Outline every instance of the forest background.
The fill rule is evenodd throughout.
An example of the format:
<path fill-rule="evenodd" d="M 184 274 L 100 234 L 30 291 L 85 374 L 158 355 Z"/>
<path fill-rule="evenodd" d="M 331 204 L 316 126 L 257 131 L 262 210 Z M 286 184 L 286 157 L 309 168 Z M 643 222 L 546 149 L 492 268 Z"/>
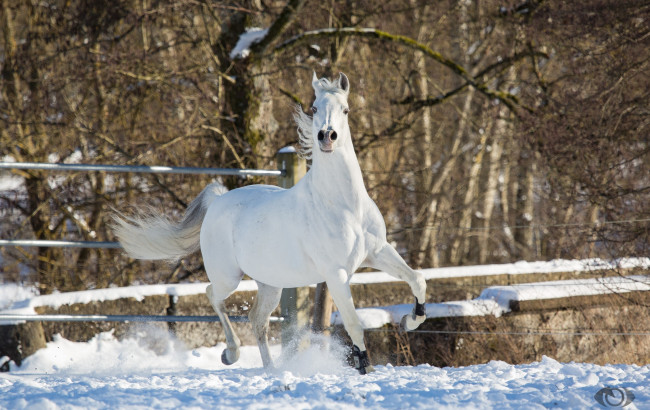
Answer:
<path fill-rule="evenodd" d="M 298 103 L 307 112 L 312 101 L 311 74 L 333 77 L 344 71 L 351 79 L 350 120 L 354 142 L 369 192 L 386 218 L 389 239 L 413 268 L 567 258 L 647 256 L 650 250 L 650 188 L 648 127 L 650 120 L 650 6 L 646 1 L 626 0 L 431 1 L 413 0 L 359 1 L 267 0 L 218 1 L 91 0 L 0 0 L 0 156 L 3 161 L 132 164 L 275 169 L 275 151 L 298 140 L 292 113 Z M 0 238 L 115 240 L 109 228 L 111 212 L 131 204 L 148 204 L 175 219 L 211 179 L 206 176 L 10 171 L 1 171 L 4 178 L 19 178 L 20 183 L 0 193 Z M 171 265 L 130 260 L 119 250 L 2 247 L 0 251 L 0 280 L 37 283 L 42 293 L 134 284 L 207 280 L 198 254 Z M 267 28 L 246 55 L 232 53 L 241 35 L 252 28 Z M 275 180 L 229 177 L 221 181 L 229 188 Z"/>

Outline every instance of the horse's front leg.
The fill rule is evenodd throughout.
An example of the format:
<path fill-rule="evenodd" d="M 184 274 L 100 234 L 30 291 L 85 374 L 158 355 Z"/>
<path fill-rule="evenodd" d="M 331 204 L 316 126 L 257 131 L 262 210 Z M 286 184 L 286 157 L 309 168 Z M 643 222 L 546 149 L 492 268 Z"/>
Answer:
<path fill-rule="evenodd" d="M 383 247 L 375 254 L 368 257 L 364 264 L 371 267 L 385 272 L 396 278 L 407 282 L 411 288 L 415 298 L 415 303 L 414 308 L 411 314 L 406 316 L 402 320 L 402 326 L 408 331 L 416 329 L 426 318 L 426 310 L 424 305 L 426 294 L 426 282 L 422 273 L 411 269 L 393 247 L 386 242 Z"/>
<path fill-rule="evenodd" d="M 376 371 L 370 364 L 364 341 L 364 335 L 362 327 L 354 306 L 347 274 L 344 269 L 339 269 L 334 276 L 326 280 L 328 288 L 343 320 L 344 326 L 353 343 L 353 356 L 355 367 L 362 375 Z"/>

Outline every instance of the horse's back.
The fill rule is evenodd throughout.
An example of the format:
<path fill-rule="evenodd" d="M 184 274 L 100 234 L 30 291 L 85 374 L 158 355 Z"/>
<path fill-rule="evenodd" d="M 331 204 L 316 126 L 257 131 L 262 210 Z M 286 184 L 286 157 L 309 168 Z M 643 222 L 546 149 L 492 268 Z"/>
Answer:
<path fill-rule="evenodd" d="M 277 196 L 286 190 L 277 186 L 265 185 L 252 185 L 229 191 L 213 200 L 208 207 L 202 228 L 206 236 L 220 235 L 222 231 L 232 231 L 245 222 L 248 216 L 257 212 L 265 207 L 272 206 L 273 202 L 277 202 Z"/>

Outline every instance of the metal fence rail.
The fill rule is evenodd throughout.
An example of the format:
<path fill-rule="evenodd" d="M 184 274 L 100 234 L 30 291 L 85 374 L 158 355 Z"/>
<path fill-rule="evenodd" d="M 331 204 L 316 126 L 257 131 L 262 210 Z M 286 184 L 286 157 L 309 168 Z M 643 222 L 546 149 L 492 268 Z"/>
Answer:
<path fill-rule="evenodd" d="M 277 177 L 286 175 L 286 171 L 282 170 L 237 169 L 225 168 L 176 167 L 164 166 L 126 165 L 75 164 L 53 163 L 34 163 L 26 162 L 22 163 L 12 162 L 0 162 L 0 169 L 46 170 L 51 171 L 95 171 L 118 172 L 145 173 L 172 174 L 194 174 L 217 175 L 244 176 L 273 176 Z"/>
<path fill-rule="evenodd" d="M 119 242 L 99 241 L 79 241 L 57 240 L 40 240 L 18 239 L 14 240 L 0 239 L 0 246 L 40 247 L 49 247 L 72 248 L 93 248 L 116 249 L 120 249 L 122 248 Z"/>
<path fill-rule="evenodd" d="M 186 316 L 164 315 L 76 315 L 54 314 L 35 315 L 7 314 L 0 314 L 0 322 L 10 322 L 14 323 L 29 322 L 220 322 L 219 316 Z M 249 322 L 248 316 L 229 316 L 230 321 L 236 323 L 244 323 Z M 270 322 L 284 322 L 284 317 L 271 317 Z"/>
<path fill-rule="evenodd" d="M 227 168 L 176 167 L 164 166 L 124 165 L 86 164 L 46 163 L 22 162 L 0 162 L 0 169 L 44 170 L 51 171 L 68 171 L 87 172 L 92 171 L 171 174 L 195 174 L 231 176 L 265 176 L 282 177 L 287 175 L 286 170 L 235 169 Z M 0 239 L 0 246 L 40 247 L 120 249 L 121 245 L 117 242 L 81 241 L 57 240 L 15 239 Z"/>

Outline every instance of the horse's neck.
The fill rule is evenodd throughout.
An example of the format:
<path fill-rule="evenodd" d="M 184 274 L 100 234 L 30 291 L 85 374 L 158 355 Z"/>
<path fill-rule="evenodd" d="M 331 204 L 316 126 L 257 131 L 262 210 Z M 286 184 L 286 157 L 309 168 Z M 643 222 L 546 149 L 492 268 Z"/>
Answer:
<path fill-rule="evenodd" d="M 352 145 L 341 147 L 340 151 L 330 154 L 320 155 L 312 164 L 310 172 L 313 192 L 317 195 L 322 195 L 328 203 L 335 203 L 354 208 L 360 208 L 363 200 L 367 195 L 367 193 L 358 161 Z"/>

